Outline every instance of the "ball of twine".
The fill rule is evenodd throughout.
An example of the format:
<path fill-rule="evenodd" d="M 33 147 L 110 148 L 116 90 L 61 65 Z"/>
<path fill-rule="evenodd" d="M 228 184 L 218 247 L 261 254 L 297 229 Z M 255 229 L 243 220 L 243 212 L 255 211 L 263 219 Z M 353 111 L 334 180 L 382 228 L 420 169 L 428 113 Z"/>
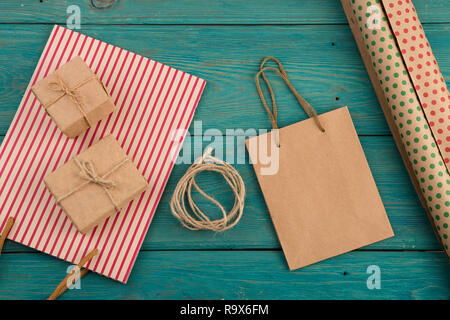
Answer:
<path fill-rule="evenodd" d="M 185 227 L 191 230 L 210 230 L 218 232 L 227 230 L 235 226 L 242 217 L 244 206 L 245 190 L 245 186 L 243 181 L 237 170 L 227 163 L 221 160 L 211 156 L 212 148 L 207 148 L 202 157 L 198 158 L 188 169 L 184 176 L 181 178 L 176 187 L 170 203 L 171 212 L 181 223 Z M 221 174 L 230 187 L 234 194 L 235 198 L 234 205 L 228 213 L 223 206 L 215 199 L 203 191 L 197 184 L 195 180 L 195 176 L 204 171 L 212 171 Z M 211 220 L 196 204 L 193 200 L 191 195 L 193 187 L 204 197 L 219 208 L 222 214 L 222 218 Z M 186 207 L 186 199 L 190 208 L 190 212 Z"/>

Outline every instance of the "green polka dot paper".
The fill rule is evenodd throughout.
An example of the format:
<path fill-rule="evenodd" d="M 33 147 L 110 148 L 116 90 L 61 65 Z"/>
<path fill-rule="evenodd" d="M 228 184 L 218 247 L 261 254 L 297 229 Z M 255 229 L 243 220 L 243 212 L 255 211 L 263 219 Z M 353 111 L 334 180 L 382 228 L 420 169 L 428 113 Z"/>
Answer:
<path fill-rule="evenodd" d="M 427 121 L 419 101 L 388 22 L 379 0 L 370 1 L 356 0 L 348 0 L 359 29 L 365 48 L 371 59 L 372 66 L 376 72 L 379 84 L 383 91 L 386 100 L 417 179 L 439 236 L 449 256 L 449 245 L 450 177 Z"/>

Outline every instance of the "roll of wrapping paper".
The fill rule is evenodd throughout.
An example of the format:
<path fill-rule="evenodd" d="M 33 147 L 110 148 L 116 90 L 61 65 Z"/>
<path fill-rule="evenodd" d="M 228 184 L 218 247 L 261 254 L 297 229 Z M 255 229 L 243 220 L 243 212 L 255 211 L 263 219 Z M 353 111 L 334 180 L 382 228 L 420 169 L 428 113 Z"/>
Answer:
<path fill-rule="evenodd" d="M 370 1 L 364 0 L 341 0 L 355 38 L 378 97 L 394 137 L 416 188 L 433 225 L 435 232 L 449 257 L 449 244 L 450 178 L 440 146 L 444 144 L 442 140 L 438 146 L 437 134 L 446 136 L 442 128 L 449 125 L 448 117 L 440 122 L 440 127 L 432 130 L 436 126 L 432 119 L 426 117 L 436 114 L 436 108 L 448 108 L 448 104 L 425 105 L 419 96 L 424 97 L 423 92 L 418 93 L 417 89 L 421 89 L 421 84 L 412 82 L 412 76 L 421 76 L 421 72 L 412 73 L 416 67 L 408 66 L 404 62 L 407 50 L 400 48 L 396 37 L 399 33 L 392 30 L 389 18 L 394 18 L 392 13 L 386 14 L 381 0 Z M 432 83 L 448 91 L 440 72 L 428 75 L 430 79 L 428 84 Z M 409 20 L 395 19 L 396 28 L 402 28 L 402 23 Z M 415 30 L 411 30 L 410 37 L 424 37 L 423 32 L 414 34 Z M 427 49 L 428 54 L 437 66 L 430 49 Z M 392 1 L 386 1 L 393 11 L 397 8 L 391 5 Z M 394 1 L 403 6 L 404 1 Z M 424 112 L 424 108 L 430 108 L 430 112 Z M 412 5 L 409 0 L 407 5 Z M 443 152 L 449 151 L 444 148 Z"/>

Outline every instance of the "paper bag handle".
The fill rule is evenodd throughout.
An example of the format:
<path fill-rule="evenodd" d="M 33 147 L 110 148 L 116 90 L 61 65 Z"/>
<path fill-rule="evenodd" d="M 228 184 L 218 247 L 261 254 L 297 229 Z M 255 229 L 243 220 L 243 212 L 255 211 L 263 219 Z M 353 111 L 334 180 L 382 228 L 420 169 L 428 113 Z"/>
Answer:
<path fill-rule="evenodd" d="M 271 70 L 277 72 L 284 81 L 291 91 L 295 96 L 302 107 L 308 116 L 313 118 L 319 128 L 323 133 L 325 130 L 319 119 L 316 111 L 296 90 L 290 81 L 288 77 L 284 68 L 279 60 L 273 57 L 266 57 L 262 62 L 260 66 L 260 70 L 257 74 L 255 78 L 256 85 L 258 93 L 263 104 L 270 118 L 272 125 L 273 129 L 278 129 L 277 118 L 277 107 L 274 93 L 269 81 L 265 75 L 264 71 Z M 264 97 L 259 80 L 260 75 L 261 75 L 266 84 L 271 96 L 272 103 L 272 107 L 273 111 L 270 110 Z M 273 60 L 278 64 L 279 70 L 275 68 L 271 67 L 266 67 L 263 65 L 269 60 Z"/>

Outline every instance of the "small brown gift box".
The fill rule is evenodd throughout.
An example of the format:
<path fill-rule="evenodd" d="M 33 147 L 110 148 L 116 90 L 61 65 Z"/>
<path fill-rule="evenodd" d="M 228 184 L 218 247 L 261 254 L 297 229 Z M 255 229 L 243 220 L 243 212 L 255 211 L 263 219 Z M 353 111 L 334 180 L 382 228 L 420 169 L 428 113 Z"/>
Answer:
<path fill-rule="evenodd" d="M 71 138 L 74 138 L 113 112 L 115 107 L 108 92 L 102 83 L 81 58 L 77 56 L 65 64 L 45 78 L 37 82 L 31 89 L 36 97 L 43 106 L 46 111 L 65 135 Z"/>
<path fill-rule="evenodd" d="M 82 234 L 87 232 L 110 216 L 117 212 L 144 191 L 147 187 L 147 182 L 113 136 L 109 135 L 75 157 L 45 177 L 45 184 L 63 210 Z"/>

